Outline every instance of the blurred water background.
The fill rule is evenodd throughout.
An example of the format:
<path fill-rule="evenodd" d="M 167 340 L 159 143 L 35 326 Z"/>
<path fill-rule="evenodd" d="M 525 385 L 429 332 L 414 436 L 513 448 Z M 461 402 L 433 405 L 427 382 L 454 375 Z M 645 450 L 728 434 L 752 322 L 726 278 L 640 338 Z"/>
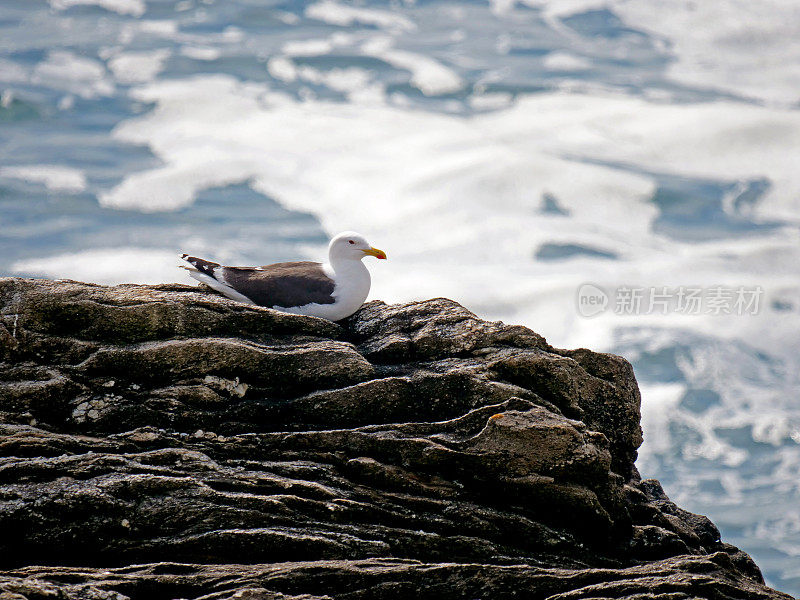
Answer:
<path fill-rule="evenodd" d="M 393 302 L 439 296 L 452 297 L 484 317 L 529 325 L 559 347 L 584 346 L 622 354 L 632 361 L 642 388 L 645 438 L 638 465 L 644 477 L 657 477 L 677 504 L 711 517 L 726 538 L 754 556 L 772 586 L 800 596 L 800 237 L 800 4 L 775 0 L 539 0 L 451 1 L 81 0 L 0 0 L 0 274 L 78 279 L 103 283 L 189 281 L 176 267 L 179 250 L 233 264 L 259 264 L 322 255 L 329 234 L 355 228 L 388 253 L 390 261 L 371 264 L 374 297 Z M 651 292 L 689 288 L 736 290 L 762 290 L 757 308 L 689 311 L 648 302 Z M 588 282 L 607 294 L 608 306 L 590 319 L 581 314 L 577 291 Z M 645 290 L 639 309 L 619 304 L 620 289 Z"/>

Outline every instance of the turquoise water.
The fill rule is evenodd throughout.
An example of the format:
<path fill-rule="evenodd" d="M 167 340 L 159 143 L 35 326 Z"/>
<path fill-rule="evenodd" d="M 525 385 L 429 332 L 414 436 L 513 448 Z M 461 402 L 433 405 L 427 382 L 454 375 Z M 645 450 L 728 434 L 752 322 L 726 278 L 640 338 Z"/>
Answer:
<path fill-rule="evenodd" d="M 675 502 L 714 519 L 726 539 L 754 555 L 772 586 L 800 595 L 800 384 L 798 377 L 800 310 L 800 178 L 795 162 L 800 141 L 799 10 L 788 3 L 694 3 L 610 0 L 457 2 L 262 2 L 239 0 L 4 0 L 0 4 L 0 274 L 73 278 L 104 283 L 186 281 L 174 255 L 186 251 L 237 265 L 319 257 L 330 234 L 356 228 L 389 254 L 389 262 L 371 265 L 374 297 L 396 302 L 434 296 L 452 296 L 483 316 L 527 324 L 561 347 L 584 345 L 622 354 L 632 360 L 642 387 L 645 440 L 638 465 L 643 475 L 659 478 Z M 606 290 L 759 287 L 764 293 L 755 314 L 682 314 L 642 309 L 632 316 L 609 309 L 589 319 L 576 310 L 576 293 L 585 282 Z"/>

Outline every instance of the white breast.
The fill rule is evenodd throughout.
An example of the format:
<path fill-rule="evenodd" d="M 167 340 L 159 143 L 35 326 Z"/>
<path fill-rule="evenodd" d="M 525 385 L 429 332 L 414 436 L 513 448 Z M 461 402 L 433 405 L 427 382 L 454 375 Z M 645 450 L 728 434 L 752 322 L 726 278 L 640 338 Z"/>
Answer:
<path fill-rule="evenodd" d="M 276 309 L 294 313 L 325 318 L 334 321 L 343 319 L 357 311 L 363 304 L 369 293 L 371 280 L 369 272 L 364 264 L 360 260 L 356 261 L 348 261 L 334 270 L 332 266 L 326 263 L 322 265 L 325 272 L 336 283 L 332 295 L 336 301 L 331 304 L 322 304 L 314 303 L 289 309 L 278 307 Z"/>

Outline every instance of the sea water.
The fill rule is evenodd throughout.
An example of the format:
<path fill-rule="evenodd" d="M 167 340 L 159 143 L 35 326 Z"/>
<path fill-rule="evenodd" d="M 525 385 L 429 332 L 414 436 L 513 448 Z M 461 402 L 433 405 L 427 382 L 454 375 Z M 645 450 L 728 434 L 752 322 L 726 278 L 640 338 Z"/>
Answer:
<path fill-rule="evenodd" d="M 752 554 L 773 586 L 800 595 L 800 165 L 800 4 L 775 0 L 645 0 L 345 1 L 165 0 L 1 0 L 0 5 L 0 274 L 78 279 L 103 283 L 189 281 L 177 268 L 177 253 L 188 252 L 230 264 L 265 264 L 281 260 L 323 257 L 328 236 L 346 228 L 360 231 L 391 260 L 372 264 L 372 296 L 392 303 L 443 295 L 459 301 L 483 317 L 528 325 L 559 347 L 583 346 L 621 354 L 633 363 L 642 389 L 645 441 L 637 464 L 643 476 L 660 478 L 673 501 L 712 518 L 727 540 Z"/>

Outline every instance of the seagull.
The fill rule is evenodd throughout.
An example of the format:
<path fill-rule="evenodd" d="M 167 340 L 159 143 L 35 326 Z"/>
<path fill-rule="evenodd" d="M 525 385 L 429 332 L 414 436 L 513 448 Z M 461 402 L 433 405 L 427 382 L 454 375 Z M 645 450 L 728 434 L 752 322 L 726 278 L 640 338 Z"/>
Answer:
<path fill-rule="evenodd" d="M 362 235 L 352 231 L 346 231 L 335 236 L 330 242 L 328 250 L 328 262 L 322 263 L 307 261 L 287 262 L 255 267 L 232 267 L 185 254 L 180 257 L 191 266 L 181 266 L 189 271 L 190 276 L 233 300 L 263 306 L 290 313 L 319 317 L 334 321 L 348 317 L 361 307 L 369 293 L 371 282 L 370 274 L 362 260 L 365 256 L 373 256 L 379 259 L 386 259 L 386 254 L 382 250 L 372 247 Z"/>

